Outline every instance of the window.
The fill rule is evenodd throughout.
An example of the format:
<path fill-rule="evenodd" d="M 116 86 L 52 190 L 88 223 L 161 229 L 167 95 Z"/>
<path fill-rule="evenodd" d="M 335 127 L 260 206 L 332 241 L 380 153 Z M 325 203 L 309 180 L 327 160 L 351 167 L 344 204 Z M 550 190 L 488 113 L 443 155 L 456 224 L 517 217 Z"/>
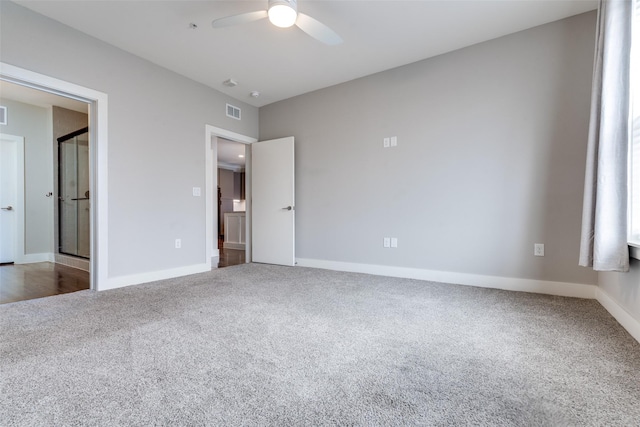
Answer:
<path fill-rule="evenodd" d="M 631 108 L 632 134 L 630 144 L 630 198 L 629 202 L 630 210 L 629 244 L 640 248 L 640 77 L 640 0 L 635 0 L 634 5 L 632 45 L 631 58 Z M 640 251 L 634 248 L 633 252 L 637 258 Z"/>

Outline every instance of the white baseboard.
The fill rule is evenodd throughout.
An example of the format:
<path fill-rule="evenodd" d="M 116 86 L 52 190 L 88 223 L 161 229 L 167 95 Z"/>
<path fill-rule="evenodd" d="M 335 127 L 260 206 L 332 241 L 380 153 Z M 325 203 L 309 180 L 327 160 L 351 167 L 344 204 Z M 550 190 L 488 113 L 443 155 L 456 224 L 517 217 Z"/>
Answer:
<path fill-rule="evenodd" d="M 300 266 L 377 275 L 406 278 L 464 285 L 534 293 L 591 299 L 596 299 L 630 334 L 633 338 L 640 342 L 640 322 L 632 316 L 599 287 L 595 285 L 591 285 L 560 282 L 545 281 L 528 279 L 478 275 L 398 267 L 308 259 L 297 259 L 297 265 Z"/>
<path fill-rule="evenodd" d="M 640 321 L 636 319 L 632 316 L 603 290 L 598 287 L 596 293 L 596 299 L 618 322 L 621 325 L 625 328 L 634 339 L 640 343 Z"/>
<path fill-rule="evenodd" d="M 54 253 L 37 253 L 35 254 L 24 254 L 20 259 L 16 260 L 15 264 L 26 264 L 30 263 L 49 262 L 54 262 Z"/>
<path fill-rule="evenodd" d="M 172 278 L 211 271 L 211 265 L 205 263 L 171 269 L 131 275 L 125 276 L 113 277 L 107 278 L 106 283 L 102 283 L 98 291 L 108 290 L 123 287 Z"/>
<path fill-rule="evenodd" d="M 595 299 L 597 286 L 593 285 L 546 281 L 529 279 L 479 275 L 400 267 L 352 263 L 311 259 L 300 259 L 296 260 L 298 266 L 362 273 L 385 276 L 406 278 L 472 286 L 506 290 L 591 299 Z"/>
<path fill-rule="evenodd" d="M 223 248 L 228 249 L 241 250 L 245 250 L 245 245 L 244 243 L 240 243 L 224 242 L 223 244 Z"/>
<path fill-rule="evenodd" d="M 54 262 L 58 264 L 82 270 L 88 272 L 90 271 L 90 263 L 89 259 L 82 258 L 68 255 L 64 254 L 56 253 L 58 254 L 54 254 Z"/>

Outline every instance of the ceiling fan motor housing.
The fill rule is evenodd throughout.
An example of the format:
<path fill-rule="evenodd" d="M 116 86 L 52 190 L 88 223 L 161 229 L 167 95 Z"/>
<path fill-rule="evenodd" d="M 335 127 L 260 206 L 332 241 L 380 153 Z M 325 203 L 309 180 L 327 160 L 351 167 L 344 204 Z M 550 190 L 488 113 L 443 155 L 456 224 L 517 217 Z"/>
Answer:
<path fill-rule="evenodd" d="M 268 7 L 270 9 L 274 6 L 278 5 L 282 5 L 287 6 L 291 8 L 295 11 L 297 12 L 297 0 L 269 0 Z"/>
<path fill-rule="evenodd" d="M 298 17 L 296 0 L 269 0 L 268 16 L 271 23 L 278 27 L 285 28 L 290 27 L 296 23 Z"/>

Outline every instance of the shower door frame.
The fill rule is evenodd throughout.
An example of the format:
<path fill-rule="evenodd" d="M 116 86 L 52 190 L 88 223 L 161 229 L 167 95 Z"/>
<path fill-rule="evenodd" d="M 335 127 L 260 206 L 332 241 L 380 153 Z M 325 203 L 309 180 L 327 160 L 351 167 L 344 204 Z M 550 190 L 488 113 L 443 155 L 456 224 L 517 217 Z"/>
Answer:
<path fill-rule="evenodd" d="M 63 157 L 62 154 L 63 148 L 62 144 L 67 142 L 77 137 L 86 133 L 88 141 L 90 138 L 89 126 L 63 136 L 57 139 L 58 147 L 58 196 L 57 200 L 58 206 L 58 238 L 56 244 L 57 253 L 84 259 L 90 260 L 91 254 L 91 245 L 89 242 L 89 256 L 84 256 L 76 253 L 63 252 L 63 216 L 63 205 L 62 205 L 64 194 L 63 188 L 65 184 L 62 179 L 63 169 L 61 165 Z M 81 200 L 78 192 L 75 199 L 71 199 L 76 201 L 76 242 L 78 241 L 79 216 L 78 209 Z M 79 158 L 77 156 L 78 149 L 76 140 L 76 180 L 77 182 Z M 91 157 L 89 153 L 87 166 L 91 171 Z M 89 234 L 91 234 L 91 211 L 89 214 Z M 79 192 L 79 182 L 75 191 Z M 76 244 L 76 252 L 79 252 L 78 245 Z M 89 195 L 91 195 L 91 190 L 89 189 Z M 91 144 L 88 144 L 88 150 Z M 90 188 L 90 178 L 89 180 L 89 186 Z M 86 200 L 90 200 L 89 196 Z"/>

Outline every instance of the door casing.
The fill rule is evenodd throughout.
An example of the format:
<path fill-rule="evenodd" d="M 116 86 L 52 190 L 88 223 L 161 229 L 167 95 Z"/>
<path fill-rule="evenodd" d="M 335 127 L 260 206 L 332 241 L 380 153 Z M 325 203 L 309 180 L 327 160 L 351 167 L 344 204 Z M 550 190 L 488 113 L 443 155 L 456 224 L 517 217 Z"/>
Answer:
<path fill-rule="evenodd" d="M 62 96 L 78 100 L 89 104 L 90 154 L 90 193 L 94 195 L 91 211 L 90 239 L 91 243 L 90 276 L 90 287 L 94 290 L 108 289 L 110 286 L 108 272 L 108 169 L 108 97 L 106 93 L 101 92 L 2 62 L 0 62 L 0 80 L 6 81 Z"/>
<path fill-rule="evenodd" d="M 249 145 L 258 140 L 254 138 L 210 125 L 205 125 L 205 157 L 206 161 L 205 170 L 205 222 L 206 245 L 205 258 L 205 262 L 212 264 L 219 256 L 219 251 L 217 247 L 216 229 L 218 221 L 218 211 L 214 207 L 217 203 L 217 175 L 215 171 L 218 159 L 217 152 L 217 139 L 218 137 Z M 246 262 L 251 262 L 251 196 L 252 192 L 250 183 L 251 177 L 251 159 L 250 150 L 246 150 L 245 160 L 246 162 L 245 168 L 246 172 L 245 179 L 246 185 L 245 189 L 246 211 L 246 235 L 245 256 Z"/>

